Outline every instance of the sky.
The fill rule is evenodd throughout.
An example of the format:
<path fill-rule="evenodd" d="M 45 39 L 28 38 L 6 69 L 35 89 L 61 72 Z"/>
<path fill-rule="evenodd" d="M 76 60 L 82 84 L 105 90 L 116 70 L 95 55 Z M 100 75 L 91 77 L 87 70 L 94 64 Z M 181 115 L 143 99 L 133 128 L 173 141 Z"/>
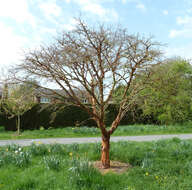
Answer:
<path fill-rule="evenodd" d="M 121 25 L 124 29 L 125 27 L 130 34 L 136 34 L 138 33 L 145 36 L 154 36 L 154 40 L 160 42 L 165 45 L 163 48 L 166 57 L 180 56 L 187 59 L 192 58 L 192 0 L 16 0 L 0 0 L 0 67 L 5 69 L 12 65 L 21 63 L 25 52 L 31 49 L 35 49 L 44 44 L 48 44 L 63 31 L 72 30 L 75 26 L 76 23 L 75 18 L 81 16 L 89 25 L 93 26 L 97 23 L 104 23 L 108 25 Z"/>

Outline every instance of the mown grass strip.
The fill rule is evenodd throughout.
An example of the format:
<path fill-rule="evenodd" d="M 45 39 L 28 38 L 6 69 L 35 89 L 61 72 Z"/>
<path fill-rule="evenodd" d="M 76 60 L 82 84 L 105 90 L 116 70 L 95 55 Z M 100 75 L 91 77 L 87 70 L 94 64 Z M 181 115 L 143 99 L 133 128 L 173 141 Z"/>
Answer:
<path fill-rule="evenodd" d="M 93 128 L 87 127 L 68 127 L 66 128 L 62 128 L 43 130 L 29 130 L 23 131 L 21 135 L 19 136 L 16 135 L 15 132 L 9 132 L 2 130 L 0 130 L 0 139 L 29 139 L 40 138 L 71 137 L 95 137 L 100 136 L 100 132 L 99 129 L 92 127 Z M 192 126 L 188 125 L 168 125 L 170 126 L 162 125 L 163 126 L 155 125 L 131 125 L 127 126 L 121 126 L 117 129 L 113 135 L 114 136 L 130 136 L 160 134 L 175 134 L 192 133 Z"/>

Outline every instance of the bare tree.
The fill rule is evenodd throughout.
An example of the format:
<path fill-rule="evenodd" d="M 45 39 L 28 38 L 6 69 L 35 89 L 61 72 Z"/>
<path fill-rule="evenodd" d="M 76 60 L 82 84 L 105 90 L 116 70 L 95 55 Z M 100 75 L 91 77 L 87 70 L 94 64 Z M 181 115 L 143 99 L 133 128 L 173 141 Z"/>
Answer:
<path fill-rule="evenodd" d="M 117 128 L 122 118 L 129 109 L 138 93 L 143 87 L 141 83 L 136 80 L 137 76 L 144 72 L 147 73 L 145 82 L 150 76 L 150 67 L 158 63 L 161 56 L 159 49 L 160 44 L 155 42 L 150 38 L 144 38 L 137 35 L 129 35 L 126 30 L 120 28 L 114 29 L 108 28 L 103 25 L 93 28 L 87 26 L 83 21 L 79 19 L 75 30 L 68 32 L 64 32 L 61 37 L 57 38 L 55 43 L 48 46 L 43 46 L 38 50 L 32 51 L 26 53 L 24 62 L 20 65 L 20 69 L 26 71 L 30 76 L 34 76 L 54 82 L 73 100 L 73 104 L 79 106 L 88 112 L 92 118 L 96 121 L 98 127 L 101 131 L 102 137 L 102 145 L 101 160 L 103 168 L 109 168 L 110 166 L 109 152 L 110 146 L 110 137 Z M 105 110 L 112 100 L 112 96 L 115 88 L 122 84 L 125 86 L 118 113 L 110 128 L 108 130 L 104 123 Z M 88 94 L 90 99 L 91 105 L 83 104 L 75 91 L 81 92 L 83 89 Z"/>

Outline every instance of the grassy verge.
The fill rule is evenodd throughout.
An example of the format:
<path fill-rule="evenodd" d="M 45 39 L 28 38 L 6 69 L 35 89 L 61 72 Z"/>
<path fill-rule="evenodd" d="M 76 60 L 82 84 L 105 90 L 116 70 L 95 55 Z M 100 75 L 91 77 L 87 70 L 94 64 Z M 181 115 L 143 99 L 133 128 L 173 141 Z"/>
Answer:
<path fill-rule="evenodd" d="M 0 139 L 25 139 L 30 138 L 28 139 L 41 138 L 62 137 L 93 137 L 100 136 L 100 132 L 99 129 L 95 128 L 81 127 L 66 127 L 68 128 L 63 128 L 44 130 L 27 130 L 23 132 L 20 136 L 15 136 L 15 132 L 11 132 L 3 131 L 3 129 L 0 130 Z M 192 126 L 190 125 L 179 125 L 169 126 L 161 125 L 163 126 L 153 125 L 134 125 L 130 126 L 119 126 L 118 128 L 113 135 L 116 136 L 125 136 L 142 135 L 163 134 L 177 134 L 188 133 L 192 133 Z"/>
<path fill-rule="evenodd" d="M 100 156 L 100 144 L 84 144 L 80 145 L 76 144 L 70 145 L 60 145 L 56 144 L 50 145 L 30 145 L 32 146 L 22 148 L 15 145 L 1 147 L 0 152 L 0 189 L 5 190 L 70 190 L 143 190 L 185 190 L 192 189 L 192 183 L 191 179 L 192 171 L 192 141 L 181 140 L 177 138 L 172 138 L 174 139 L 154 142 L 137 143 L 135 142 L 126 142 L 112 143 L 111 148 L 111 159 L 129 163 L 134 166 L 125 173 L 120 175 L 109 173 L 103 176 L 89 164 L 89 161 L 99 160 Z"/>

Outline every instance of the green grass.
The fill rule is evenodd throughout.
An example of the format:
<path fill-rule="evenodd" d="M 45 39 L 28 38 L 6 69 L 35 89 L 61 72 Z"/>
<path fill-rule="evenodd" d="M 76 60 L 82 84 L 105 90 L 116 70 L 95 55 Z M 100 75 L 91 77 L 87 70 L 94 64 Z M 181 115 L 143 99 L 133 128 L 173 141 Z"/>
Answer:
<path fill-rule="evenodd" d="M 42 138 L 63 137 L 93 137 L 100 136 L 100 132 L 98 128 L 94 128 L 94 127 L 90 128 L 86 127 L 71 127 L 54 129 L 42 130 L 29 130 L 23 131 L 21 135 L 16 137 L 15 132 L 10 132 L 4 131 L 2 127 L 0 129 L 0 139 L 27 139 Z M 188 133 L 192 133 L 192 125 L 188 124 L 189 125 L 170 125 L 168 126 L 164 125 L 158 126 L 160 125 L 139 125 L 119 126 L 118 128 L 113 135 L 114 136 L 125 136 L 142 135 L 163 134 L 177 134 Z"/>
<path fill-rule="evenodd" d="M 90 165 L 90 161 L 98 160 L 100 157 L 100 144 L 86 144 L 60 145 L 56 144 L 50 145 L 34 145 L 24 148 L 20 148 L 15 145 L 0 148 L 0 189 L 3 190 L 192 190 L 192 183 L 191 179 L 192 175 L 192 140 L 181 140 L 177 138 L 174 138 L 170 140 L 163 140 L 155 142 L 125 142 L 111 143 L 111 160 L 116 160 L 128 163 L 130 163 L 133 167 L 123 174 L 117 174 L 109 173 L 105 175 L 102 175 Z"/>

